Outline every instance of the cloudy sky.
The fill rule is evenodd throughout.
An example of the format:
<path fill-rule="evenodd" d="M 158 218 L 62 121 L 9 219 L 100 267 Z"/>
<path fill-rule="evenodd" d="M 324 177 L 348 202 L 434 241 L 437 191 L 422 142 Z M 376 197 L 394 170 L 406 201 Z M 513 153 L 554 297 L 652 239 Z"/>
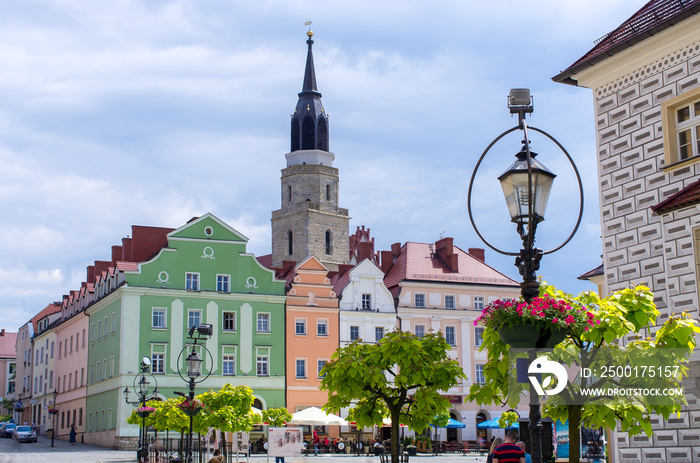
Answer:
<path fill-rule="evenodd" d="M 569 150 L 584 178 L 586 208 L 581 228 L 568 247 L 543 259 L 540 275 L 570 293 L 593 288 L 575 277 L 599 265 L 601 253 L 592 91 L 553 83 L 550 79 L 593 47 L 593 41 L 614 28 L 644 4 L 627 0 L 348 1 L 282 0 L 133 1 L 25 0 L 4 3 L 0 23 L 0 260 L 1 327 L 14 331 L 50 302 L 79 287 L 87 266 L 97 259 L 110 259 L 110 247 L 131 233 L 131 224 L 179 227 L 192 217 L 212 212 L 250 238 L 248 250 L 258 255 L 270 253 L 270 212 L 280 206 L 280 174 L 289 145 L 289 118 L 301 89 L 306 50 L 306 22 L 311 16 L 318 83 L 330 119 L 330 144 L 341 176 L 340 205 L 351 210 L 351 231 L 361 224 L 371 228 L 379 250 L 398 242 L 430 242 L 451 235 L 460 247 L 484 247 L 469 222 L 466 205 L 467 186 L 478 157 L 495 136 L 517 124 L 504 105 L 509 88 L 529 87 L 534 95 L 535 113 L 528 123 L 552 134 Z M 480 171 L 473 205 L 479 228 L 495 245 L 516 251 L 519 244 L 495 178 L 510 165 L 521 143 L 516 135 L 499 142 Z M 542 162 L 559 175 L 538 244 L 548 250 L 566 237 L 574 225 L 578 200 L 570 166 L 552 144 L 533 135 L 533 147 Z M 518 278 L 512 259 L 487 250 L 487 262 L 513 278 Z"/>

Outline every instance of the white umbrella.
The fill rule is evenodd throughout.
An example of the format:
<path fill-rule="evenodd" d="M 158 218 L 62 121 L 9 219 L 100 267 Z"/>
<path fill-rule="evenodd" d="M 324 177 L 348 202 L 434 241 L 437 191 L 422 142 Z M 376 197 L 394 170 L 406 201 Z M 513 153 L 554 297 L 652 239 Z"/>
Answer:
<path fill-rule="evenodd" d="M 344 419 L 336 415 L 327 413 L 324 411 L 316 407 L 310 407 L 292 415 L 292 419 L 286 424 L 291 425 L 348 425 L 348 422 Z"/>

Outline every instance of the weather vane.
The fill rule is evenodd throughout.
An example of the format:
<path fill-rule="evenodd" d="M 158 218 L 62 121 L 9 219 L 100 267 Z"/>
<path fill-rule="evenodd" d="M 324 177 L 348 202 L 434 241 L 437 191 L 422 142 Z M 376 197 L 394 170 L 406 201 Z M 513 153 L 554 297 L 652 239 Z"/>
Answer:
<path fill-rule="evenodd" d="M 311 16 L 310 16 L 308 21 L 305 22 L 305 25 L 309 26 L 309 31 L 311 31 L 311 26 L 312 22 L 311 20 Z"/>

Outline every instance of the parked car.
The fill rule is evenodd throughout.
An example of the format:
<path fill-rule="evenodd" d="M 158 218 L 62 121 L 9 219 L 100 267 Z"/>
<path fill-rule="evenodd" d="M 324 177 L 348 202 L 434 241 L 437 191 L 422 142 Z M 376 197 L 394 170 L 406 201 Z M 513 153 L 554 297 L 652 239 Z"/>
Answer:
<path fill-rule="evenodd" d="M 21 425 L 23 426 L 15 426 L 15 427 L 12 433 L 12 438 L 20 442 L 37 442 L 37 434 L 35 430 L 32 430 L 31 426 Z"/>
<path fill-rule="evenodd" d="M 14 423 L 6 423 L 4 429 L 4 433 L 1 435 L 4 437 L 12 437 L 12 434 L 14 430 L 17 425 Z"/>
<path fill-rule="evenodd" d="M 3 422 L 1 423 L 0 424 L 0 436 L 3 436 L 4 438 L 5 430 L 5 426 L 7 423 L 8 422 Z"/>

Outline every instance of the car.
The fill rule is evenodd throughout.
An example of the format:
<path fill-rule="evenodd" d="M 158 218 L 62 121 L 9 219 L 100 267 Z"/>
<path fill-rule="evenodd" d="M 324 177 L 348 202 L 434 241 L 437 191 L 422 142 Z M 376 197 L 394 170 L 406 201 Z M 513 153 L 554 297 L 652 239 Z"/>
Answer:
<path fill-rule="evenodd" d="M 12 437 L 12 434 L 14 430 L 17 425 L 14 423 L 6 423 L 4 429 L 4 433 L 1 435 L 4 437 Z"/>
<path fill-rule="evenodd" d="M 32 430 L 31 426 L 21 425 L 23 426 L 15 426 L 15 427 L 12 433 L 12 438 L 20 442 L 37 442 L 37 434 L 35 430 Z"/>
<path fill-rule="evenodd" d="M 8 422 L 4 422 L 0 423 L 0 436 L 3 436 L 4 438 L 5 430 L 6 429 L 4 429 L 7 423 Z"/>

